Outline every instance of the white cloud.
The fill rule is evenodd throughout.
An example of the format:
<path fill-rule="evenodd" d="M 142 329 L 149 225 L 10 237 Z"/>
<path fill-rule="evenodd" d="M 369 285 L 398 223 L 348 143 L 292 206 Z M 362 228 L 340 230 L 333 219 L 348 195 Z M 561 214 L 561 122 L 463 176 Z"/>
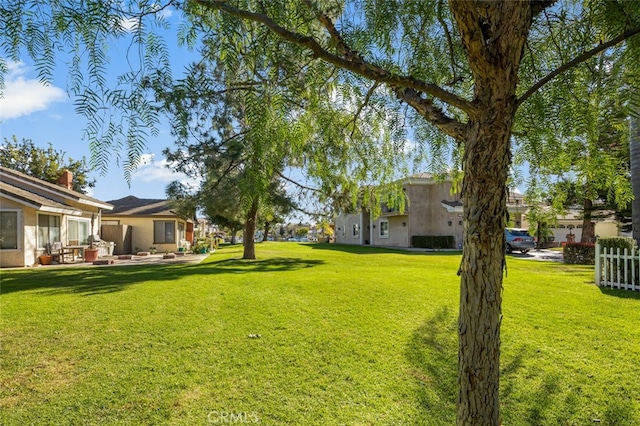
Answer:
<path fill-rule="evenodd" d="M 140 164 L 131 179 L 143 182 L 168 183 L 176 180 L 192 186 L 200 184 L 182 173 L 177 173 L 167 166 L 170 163 L 165 159 L 157 161 L 154 160 L 155 154 L 143 154 L 141 158 Z"/>
<path fill-rule="evenodd" d="M 171 17 L 172 15 L 173 17 L 173 10 L 169 8 L 165 8 L 161 10 L 159 14 L 162 18 L 166 19 Z"/>
<path fill-rule="evenodd" d="M 4 97 L 0 99 L 0 120 L 7 120 L 24 116 L 29 115 L 35 112 L 48 109 L 53 103 L 65 100 L 67 96 L 63 89 L 53 86 L 44 84 L 38 80 L 24 77 L 28 70 L 24 63 L 20 62 L 7 62 L 8 73 L 5 77 L 5 84 Z"/>
<path fill-rule="evenodd" d="M 127 32 L 132 32 L 138 29 L 140 24 L 140 18 L 134 16 L 125 19 L 121 19 L 120 24 Z M 158 17 L 163 19 L 167 19 L 171 17 L 173 13 L 172 9 L 168 8 L 164 8 L 158 12 Z M 152 10 L 158 10 L 160 4 L 156 4 L 152 6 Z"/>
<path fill-rule="evenodd" d="M 139 24 L 139 20 L 136 18 L 129 18 L 125 19 L 122 19 L 120 23 L 123 28 L 128 32 L 132 32 L 138 28 Z"/>

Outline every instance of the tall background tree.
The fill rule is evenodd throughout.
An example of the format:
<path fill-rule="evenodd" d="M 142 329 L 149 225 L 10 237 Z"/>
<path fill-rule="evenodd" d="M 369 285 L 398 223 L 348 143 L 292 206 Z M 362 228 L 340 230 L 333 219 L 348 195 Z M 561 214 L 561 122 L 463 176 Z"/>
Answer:
<path fill-rule="evenodd" d="M 247 31 L 254 31 L 262 42 L 258 52 L 268 56 L 273 64 L 282 53 L 306 58 L 309 64 L 326 63 L 342 93 L 355 117 L 368 105 L 387 103 L 409 122 L 435 136 L 434 142 L 455 141 L 463 153 L 461 164 L 465 172 L 462 187 L 464 234 L 463 254 L 460 267 L 459 366 L 458 424 L 499 424 L 499 373 L 502 278 L 504 263 L 507 180 L 511 159 L 512 132 L 518 109 L 527 102 L 546 102 L 533 96 L 555 77 L 567 75 L 573 67 L 609 49 L 621 49 L 621 60 L 639 65 L 640 3 L 615 1 L 470 1 L 432 2 L 316 1 L 306 0 L 279 2 L 194 0 L 183 3 L 193 23 L 205 23 L 221 43 L 218 53 L 225 58 L 250 52 L 256 38 L 246 39 Z M 24 45 L 30 47 L 29 54 L 36 58 L 43 78 L 47 77 L 53 56 L 52 41 L 60 40 L 76 52 L 89 52 L 91 85 L 71 73 L 74 84 L 91 89 L 80 90 L 79 110 L 91 120 L 88 135 L 97 144 L 111 143 L 123 129 L 119 124 L 103 126 L 101 102 L 111 102 L 124 108 L 131 137 L 126 139 L 134 167 L 142 123 L 153 126 L 154 118 L 141 94 L 145 73 L 131 73 L 122 80 L 128 89 L 120 92 L 108 89 L 99 78 L 104 61 L 103 45 L 110 35 L 124 32 L 119 19 L 132 16 L 140 20 L 174 3 L 138 2 L 134 5 L 106 2 L 90 2 L 79 7 L 75 2 L 49 2 L 25 13 L 31 2 L 18 0 L 3 8 L 0 18 L 5 30 L 1 44 L 11 58 L 17 58 Z M 548 55 L 553 45 L 531 47 L 528 43 L 552 34 L 562 34 L 562 44 L 576 48 L 564 56 Z M 150 64 L 142 63 L 142 67 L 166 66 L 157 38 L 152 38 L 143 54 Z M 597 27 L 597 32 L 564 31 L 583 26 L 586 21 Z M 142 42 L 148 34 L 146 26 L 140 25 L 135 38 Z M 304 86 L 319 87 L 314 80 L 303 78 Z M 380 161 L 363 155 L 353 159 Z M 96 129 L 107 129 L 106 134 L 97 134 Z M 557 19 L 545 19 L 544 11 Z M 109 96 L 96 96 L 100 90 Z M 537 77 L 527 81 L 525 75 Z"/>
<path fill-rule="evenodd" d="M 546 191 L 549 204 L 561 212 L 570 207 L 580 206 L 583 220 L 581 236 L 583 242 L 593 242 L 595 238 L 595 218 L 614 210 L 621 212 L 628 210 L 632 197 L 630 181 L 629 156 L 629 135 L 628 116 L 634 93 L 630 89 L 632 73 L 626 68 L 631 65 L 622 59 L 623 51 L 610 51 L 589 59 L 572 69 L 570 74 L 551 82 L 539 90 L 533 97 L 545 100 L 545 104 L 533 101 L 524 105 L 519 112 L 521 118 L 514 129 L 515 149 L 515 163 L 526 162 L 529 166 L 528 192 L 533 193 L 542 190 Z M 558 55 L 564 55 L 573 47 L 557 44 L 558 51 L 552 52 Z M 587 22 L 581 33 L 596 32 L 597 28 Z M 554 45 L 554 34 L 550 40 L 538 41 Z M 538 123 L 546 123 L 541 129 Z M 546 19 L 555 19 L 547 14 Z"/>
<path fill-rule="evenodd" d="M 201 181 L 200 186 L 188 199 L 194 198 L 210 219 L 223 219 L 229 225 L 244 224 L 243 259 L 256 259 L 255 238 L 260 211 L 276 210 L 293 204 L 284 192 L 280 177 L 289 157 L 288 143 L 297 136 L 289 131 L 288 118 L 280 93 L 270 90 L 267 78 L 254 72 L 243 72 L 241 66 L 234 67 L 232 73 L 204 48 L 203 52 L 204 60 L 190 67 L 187 77 L 173 83 L 158 79 L 151 82 L 161 109 L 169 114 L 177 141 L 176 150 L 167 149 L 164 153 L 177 170 Z M 173 191 L 182 194 L 186 191 Z"/>
<path fill-rule="evenodd" d="M 75 160 L 71 157 L 67 158 L 64 151 L 54 149 L 51 143 L 47 148 L 37 147 L 31 139 L 18 140 L 15 134 L 10 141 L 6 137 L 0 147 L 0 165 L 52 183 L 56 183 L 65 169 L 73 172 L 73 190 L 84 193 L 95 186 L 95 179 L 89 179 L 90 169 L 85 159 Z"/>

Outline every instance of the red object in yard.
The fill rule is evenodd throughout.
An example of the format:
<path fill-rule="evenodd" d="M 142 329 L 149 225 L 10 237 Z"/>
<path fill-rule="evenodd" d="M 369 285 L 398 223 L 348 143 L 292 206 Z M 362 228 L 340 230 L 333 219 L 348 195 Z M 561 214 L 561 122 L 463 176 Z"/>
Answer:
<path fill-rule="evenodd" d="M 98 256 L 98 249 L 93 249 L 87 248 L 83 250 L 84 261 L 87 262 L 93 262 L 97 260 Z"/>

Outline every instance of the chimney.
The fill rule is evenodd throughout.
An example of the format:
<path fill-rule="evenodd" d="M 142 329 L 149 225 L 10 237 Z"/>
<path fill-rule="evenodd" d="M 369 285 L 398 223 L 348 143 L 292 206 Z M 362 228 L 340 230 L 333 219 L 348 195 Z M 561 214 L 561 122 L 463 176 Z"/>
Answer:
<path fill-rule="evenodd" d="M 57 182 L 58 184 L 67 188 L 68 189 L 73 189 L 73 174 L 70 170 L 65 169 L 60 177 Z"/>

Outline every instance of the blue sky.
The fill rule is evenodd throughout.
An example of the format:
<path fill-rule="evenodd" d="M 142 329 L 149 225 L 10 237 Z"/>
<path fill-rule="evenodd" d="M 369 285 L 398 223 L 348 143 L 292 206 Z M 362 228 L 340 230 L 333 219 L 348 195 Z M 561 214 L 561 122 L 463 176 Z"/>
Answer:
<path fill-rule="evenodd" d="M 72 98 L 67 94 L 68 70 L 62 59 L 58 62 L 51 84 L 45 85 L 40 82 L 32 60 L 25 55 L 19 63 L 9 62 L 9 71 L 5 78 L 4 98 L 0 98 L 0 140 L 11 139 L 14 134 L 19 139 L 31 139 L 38 146 L 47 147 L 50 142 L 55 149 L 64 151 L 67 158 L 90 157 L 88 142 L 82 132 L 87 125 L 86 119 L 75 112 Z M 132 195 L 142 198 L 165 198 L 165 189 L 168 183 L 174 180 L 184 180 L 185 176 L 177 175 L 168 169 L 162 153 L 163 149 L 174 145 L 169 127 L 165 123 L 161 128 L 158 137 L 149 136 L 142 163 L 132 178 L 130 185 L 126 182 L 122 168 L 116 163 L 115 158 L 111 161 L 108 173 L 103 176 L 96 172 L 91 175 L 96 181 L 96 186 L 90 190 L 90 195 L 104 201 L 112 200 Z M 174 32 L 180 18 L 168 16 L 172 30 L 165 36 L 169 47 L 175 75 L 196 55 L 185 48 L 177 47 Z M 112 64 L 114 75 L 120 72 L 126 60 L 128 42 L 111 44 L 108 55 Z"/>

